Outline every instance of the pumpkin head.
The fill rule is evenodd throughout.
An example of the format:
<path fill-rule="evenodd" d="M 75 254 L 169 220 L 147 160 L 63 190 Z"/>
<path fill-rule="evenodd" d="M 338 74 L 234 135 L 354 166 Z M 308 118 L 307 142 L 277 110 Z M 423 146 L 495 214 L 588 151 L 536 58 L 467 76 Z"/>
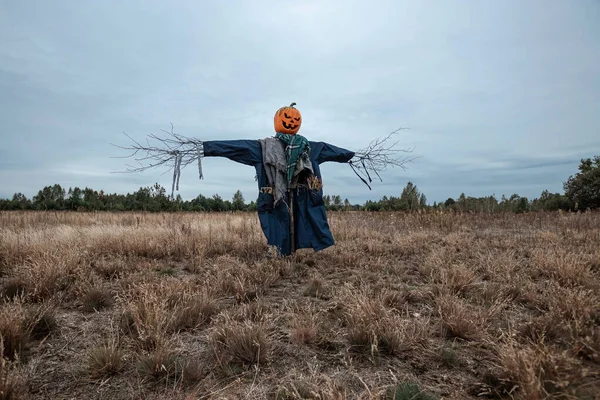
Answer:
<path fill-rule="evenodd" d="M 292 134 L 296 134 L 300 128 L 302 120 L 300 112 L 294 107 L 296 103 L 291 103 L 291 105 L 282 107 L 275 113 L 274 120 L 274 127 L 276 133 Z"/>

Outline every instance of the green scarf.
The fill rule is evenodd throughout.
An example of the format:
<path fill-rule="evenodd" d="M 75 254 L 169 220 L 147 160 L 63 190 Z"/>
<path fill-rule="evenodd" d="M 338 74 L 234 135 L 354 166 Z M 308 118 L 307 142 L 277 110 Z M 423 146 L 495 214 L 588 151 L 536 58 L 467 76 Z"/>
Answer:
<path fill-rule="evenodd" d="M 310 146 L 308 140 L 303 136 L 296 134 L 290 134 L 276 133 L 276 137 L 286 144 L 285 152 L 286 156 L 288 179 L 288 185 L 291 183 L 299 156 L 308 162 L 310 162 Z"/>

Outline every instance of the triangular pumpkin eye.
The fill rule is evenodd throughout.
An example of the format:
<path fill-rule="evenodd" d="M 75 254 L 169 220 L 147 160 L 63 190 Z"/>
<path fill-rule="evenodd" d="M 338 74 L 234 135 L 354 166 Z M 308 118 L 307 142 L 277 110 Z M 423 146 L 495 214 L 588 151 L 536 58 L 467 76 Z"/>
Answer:
<path fill-rule="evenodd" d="M 300 121 L 300 118 L 293 118 L 297 121 Z"/>
<path fill-rule="evenodd" d="M 284 116 L 289 119 L 290 117 L 291 119 L 291 117 L 287 115 L 288 114 L 284 112 Z"/>

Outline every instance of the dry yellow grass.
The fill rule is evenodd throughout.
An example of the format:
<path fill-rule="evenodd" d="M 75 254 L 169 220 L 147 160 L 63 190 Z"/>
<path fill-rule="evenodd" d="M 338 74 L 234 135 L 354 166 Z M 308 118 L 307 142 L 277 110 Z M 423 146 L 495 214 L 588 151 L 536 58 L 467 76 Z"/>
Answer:
<path fill-rule="evenodd" d="M 419 395 L 423 399 L 513 398 L 534 399 L 593 399 L 600 390 L 600 214 L 476 214 L 328 213 L 337 245 L 317 254 L 305 249 L 284 260 L 271 257 L 255 214 L 4 212 L 0 214 L 0 332 L 4 358 L 0 368 L 0 398 L 111 398 L 115 399 L 272 398 L 373 399 Z"/>

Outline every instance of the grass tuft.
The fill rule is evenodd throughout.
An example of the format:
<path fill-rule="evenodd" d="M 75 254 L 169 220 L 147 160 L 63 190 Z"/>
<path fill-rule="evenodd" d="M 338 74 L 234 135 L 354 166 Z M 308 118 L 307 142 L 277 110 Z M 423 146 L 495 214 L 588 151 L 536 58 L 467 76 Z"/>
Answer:
<path fill-rule="evenodd" d="M 387 400 L 437 400 L 437 398 L 423 390 L 419 387 L 418 383 L 412 382 L 402 382 L 391 387 L 386 391 L 385 398 Z"/>
<path fill-rule="evenodd" d="M 89 376 L 94 379 L 104 378 L 118 374 L 124 367 L 124 352 L 120 349 L 115 341 L 111 341 L 98 347 L 91 348 L 88 352 L 87 368 Z"/>
<path fill-rule="evenodd" d="M 6 298 L 10 300 L 16 297 L 22 297 L 25 295 L 27 288 L 27 284 L 22 278 L 14 277 L 16 278 L 11 278 L 6 281 L 0 290 L 1 297 Z"/>
<path fill-rule="evenodd" d="M 473 340 L 482 339 L 489 322 L 486 316 L 479 310 L 472 307 L 459 298 L 453 295 L 441 295 L 436 299 L 437 307 L 437 311 L 442 323 L 442 325 L 447 337 L 468 340 Z"/>
<path fill-rule="evenodd" d="M 82 298 L 82 307 L 85 312 L 95 312 L 111 307 L 114 303 L 113 297 L 109 290 L 105 288 L 91 288 L 86 292 Z"/>
<path fill-rule="evenodd" d="M 185 292 L 180 295 L 178 299 L 174 300 L 172 307 L 174 311 L 174 316 L 168 329 L 173 332 L 177 332 L 187 330 L 191 330 L 205 326 L 210 322 L 213 316 L 219 312 L 219 306 L 216 300 L 209 291 L 205 290 L 195 293 Z"/>
<path fill-rule="evenodd" d="M 25 399 L 24 393 L 25 391 L 25 381 L 23 377 L 19 372 L 15 363 L 9 361 L 4 358 L 0 358 L 0 400 L 16 400 Z M 0 348 L 2 348 L 2 343 L 0 343 Z"/>
<path fill-rule="evenodd" d="M 309 309 L 304 312 L 294 314 L 290 329 L 290 339 L 297 344 L 305 344 L 307 345 L 317 343 L 321 340 L 321 332 L 323 324 L 323 317 L 313 309 Z"/>
<path fill-rule="evenodd" d="M 28 333 L 31 339 L 36 340 L 42 340 L 46 338 L 54 331 L 58 328 L 56 305 L 52 303 L 43 303 L 29 309 L 29 311 L 24 322 Z"/>
<path fill-rule="evenodd" d="M 137 366 L 137 370 L 142 379 L 157 382 L 166 382 L 179 381 L 183 377 L 184 365 L 182 360 L 177 352 L 171 350 L 167 347 L 156 348 L 152 353 L 140 356 Z"/>
<path fill-rule="evenodd" d="M 15 298 L 10 302 L 3 305 L 0 309 L 0 341 L 2 349 L 2 357 L 12 361 L 20 359 L 24 352 L 27 348 L 30 340 L 30 332 L 26 322 L 28 317 L 27 312 L 19 298 Z"/>
<path fill-rule="evenodd" d="M 240 322 L 232 320 L 226 320 L 212 332 L 209 338 L 209 345 L 212 351 L 213 359 L 218 365 L 233 364 L 240 365 L 246 367 L 265 363 L 269 361 L 272 344 L 266 328 L 264 324 L 251 322 L 250 321 Z"/>

